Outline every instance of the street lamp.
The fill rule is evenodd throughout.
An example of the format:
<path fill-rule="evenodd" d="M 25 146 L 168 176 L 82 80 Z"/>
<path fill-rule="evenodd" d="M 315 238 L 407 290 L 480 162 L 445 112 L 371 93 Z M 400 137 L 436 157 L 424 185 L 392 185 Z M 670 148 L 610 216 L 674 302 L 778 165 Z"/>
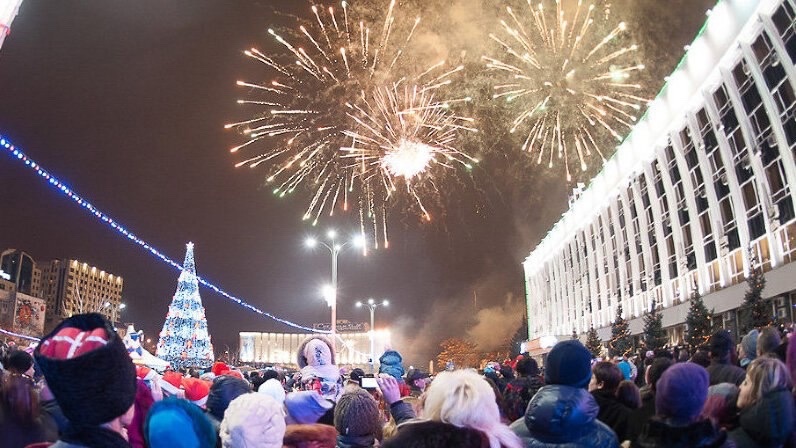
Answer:
<path fill-rule="evenodd" d="M 374 328 L 375 312 L 376 308 L 389 306 L 389 301 L 385 299 L 381 303 L 377 303 L 374 299 L 370 298 L 364 303 L 358 300 L 355 304 L 357 308 L 361 308 L 363 306 L 368 306 L 370 313 L 370 330 L 369 334 L 370 338 L 370 363 L 371 373 L 375 371 L 374 365 L 375 349 L 374 344 L 375 332 Z"/>
<path fill-rule="evenodd" d="M 332 282 L 330 288 L 324 288 L 323 295 L 331 309 L 331 336 L 332 350 L 335 351 L 336 345 L 336 332 L 337 310 L 336 304 L 338 265 L 337 259 L 339 254 L 343 249 L 352 245 L 356 247 L 364 247 L 364 237 L 360 235 L 348 241 L 341 243 L 337 242 L 337 233 L 333 230 L 329 230 L 326 235 L 328 243 L 317 239 L 313 237 L 308 238 L 305 243 L 307 247 L 311 248 L 320 245 L 328 249 L 331 255 L 332 263 Z"/>

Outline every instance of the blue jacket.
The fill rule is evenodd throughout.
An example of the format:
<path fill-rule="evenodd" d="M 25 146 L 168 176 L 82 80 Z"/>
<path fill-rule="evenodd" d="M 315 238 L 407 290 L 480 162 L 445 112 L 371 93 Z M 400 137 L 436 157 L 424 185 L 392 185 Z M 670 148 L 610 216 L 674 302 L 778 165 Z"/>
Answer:
<path fill-rule="evenodd" d="M 579 447 L 608 448 L 619 448 L 619 443 L 616 435 L 608 426 L 596 419 L 600 408 L 591 394 L 585 389 L 561 385 L 549 385 L 540 389 L 530 402 L 525 417 L 514 422 L 509 426 L 523 441 L 527 448 L 572 448 Z"/>

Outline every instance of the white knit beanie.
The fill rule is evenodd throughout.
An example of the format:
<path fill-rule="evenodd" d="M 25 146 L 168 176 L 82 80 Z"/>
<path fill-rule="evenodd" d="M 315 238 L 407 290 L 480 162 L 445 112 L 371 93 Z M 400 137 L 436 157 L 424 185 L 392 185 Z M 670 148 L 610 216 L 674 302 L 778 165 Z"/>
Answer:
<path fill-rule="evenodd" d="M 254 393 L 256 394 L 244 394 L 232 400 L 226 411 L 220 427 L 220 437 L 223 448 L 281 448 L 286 428 L 285 420 L 283 416 L 281 404 L 267 394 Z"/>

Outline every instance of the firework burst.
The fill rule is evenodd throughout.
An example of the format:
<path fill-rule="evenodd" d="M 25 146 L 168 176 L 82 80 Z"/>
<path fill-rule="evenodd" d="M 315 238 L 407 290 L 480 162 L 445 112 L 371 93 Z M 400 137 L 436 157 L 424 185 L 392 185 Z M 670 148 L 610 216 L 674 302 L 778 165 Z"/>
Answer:
<path fill-rule="evenodd" d="M 510 80 L 495 86 L 493 98 L 503 98 L 522 110 L 514 117 L 510 131 L 527 132 L 521 149 L 533 154 L 538 165 L 545 161 L 552 169 L 555 158 L 564 162 L 568 182 L 572 179 L 569 165 L 577 164 L 583 172 L 587 169 L 587 161 L 596 152 L 604 163 L 606 157 L 600 147 L 607 134 L 617 141 L 622 141 L 623 132 L 631 128 L 641 107 L 647 100 L 636 95 L 641 86 L 628 81 L 633 73 L 644 69 L 644 65 L 628 63 L 627 59 L 637 50 L 637 45 L 621 46 L 619 42 L 627 27 L 623 22 L 615 26 L 609 25 L 607 5 L 600 18 L 594 3 L 585 7 L 582 0 L 567 0 L 543 1 L 533 4 L 527 0 L 527 21 L 510 7 L 505 8 L 510 19 L 500 22 L 505 35 L 489 34 L 505 51 L 505 60 L 483 56 L 488 69 L 505 73 Z"/>
<path fill-rule="evenodd" d="M 333 215 L 336 209 L 358 208 L 362 233 L 372 223 L 375 247 L 388 244 L 386 218 L 389 202 L 399 190 L 413 196 L 427 220 L 429 216 L 421 200 L 419 184 L 428 180 L 434 166 L 449 167 L 454 160 L 466 164 L 475 161 L 454 148 L 455 134 L 460 130 L 472 130 L 469 119 L 452 114 L 450 105 L 466 99 L 436 100 L 461 67 L 450 69 L 442 62 L 424 70 L 417 76 L 410 75 L 414 68 L 404 61 L 420 19 L 405 24 L 397 22 L 393 0 L 376 32 L 363 20 L 356 20 L 349 5 L 342 1 L 340 9 L 312 6 L 313 21 L 301 26 L 291 39 L 269 30 L 287 56 L 273 57 L 253 48 L 243 53 L 265 66 L 274 78 L 264 82 L 238 81 L 238 85 L 247 89 L 250 96 L 237 102 L 256 109 L 254 117 L 224 127 L 237 129 L 248 139 L 230 151 L 255 151 L 236 165 L 254 167 L 264 164 L 270 169 L 267 179 L 276 195 L 283 196 L 303 186 L 313 191 L 304 218 L 316 224 L 323 214 Z"/>

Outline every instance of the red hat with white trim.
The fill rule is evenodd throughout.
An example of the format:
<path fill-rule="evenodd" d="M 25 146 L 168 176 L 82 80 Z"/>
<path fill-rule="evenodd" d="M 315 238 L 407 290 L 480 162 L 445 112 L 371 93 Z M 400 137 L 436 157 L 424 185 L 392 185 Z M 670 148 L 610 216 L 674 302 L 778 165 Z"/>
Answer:
<path fill-rule="evenodd" d="M 206 409 L 206 404 L 210 389 L 211 383 L 197 378 L 190 377 L 182 380 L 182 386 L 185 392 L 185 398 L 203 409 Z"/>

